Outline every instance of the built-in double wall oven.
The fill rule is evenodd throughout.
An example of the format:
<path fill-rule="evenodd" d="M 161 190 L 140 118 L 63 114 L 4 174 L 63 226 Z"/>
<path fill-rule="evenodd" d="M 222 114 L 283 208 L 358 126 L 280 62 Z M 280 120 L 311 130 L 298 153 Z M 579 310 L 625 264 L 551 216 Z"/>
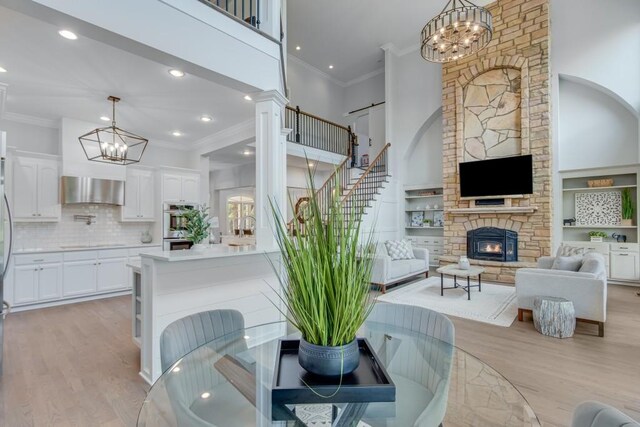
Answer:
<path fill-rule="evenodd" d="M 164 203 L 163 208 L 163 250 L 167 250 L 171 251 L 176 250 L 187 250 L 192 246 L 192 242 L 185 238 L 185 227 L 186 219 L 184 216 L 184 212 L 195 208 L 195 204 L 174 204 Z"/>

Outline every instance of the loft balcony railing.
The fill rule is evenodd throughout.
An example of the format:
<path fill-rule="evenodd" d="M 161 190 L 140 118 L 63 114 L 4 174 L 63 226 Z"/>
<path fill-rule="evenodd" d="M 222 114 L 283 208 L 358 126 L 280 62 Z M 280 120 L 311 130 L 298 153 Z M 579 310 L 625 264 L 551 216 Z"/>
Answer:
<path fill-rule="evenodd" d="M 352 132 L 350 127 L 346 127 L 303 111 L 298 107 L 294 108 L 287 105 L 285 117 L 285 127 L 293 130 L 287 137 L 287 141 L 297 143 L 306 146 L 342 155 L 351 157 L 352 145 L 356 143 L 356 135 Z"/>
<path fill-rule="evenodd" d="M 241 21 L 259 30 L 260 28 L 260 4 L 262 0 L 198 0 L 203 3 L 212 6 Z"/>

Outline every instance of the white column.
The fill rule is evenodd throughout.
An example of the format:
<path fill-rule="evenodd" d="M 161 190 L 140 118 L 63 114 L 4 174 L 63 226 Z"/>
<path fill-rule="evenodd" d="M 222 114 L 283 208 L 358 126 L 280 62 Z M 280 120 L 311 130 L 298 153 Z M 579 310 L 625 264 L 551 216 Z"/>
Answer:
<path fill-rule="evenodd" d="M 255 97 L 256 101 L 256 236 L 256 243 L 259 249 L 268 251 L 277 247 L 273 232 L 273 218 L 271 209 L 270 200 L 286 215 L 287 201 L 286 191 L 287 161 L 286 142 L 283 136 L 283 109 L 288 101 L 279 91 L 265 91 Z"/>

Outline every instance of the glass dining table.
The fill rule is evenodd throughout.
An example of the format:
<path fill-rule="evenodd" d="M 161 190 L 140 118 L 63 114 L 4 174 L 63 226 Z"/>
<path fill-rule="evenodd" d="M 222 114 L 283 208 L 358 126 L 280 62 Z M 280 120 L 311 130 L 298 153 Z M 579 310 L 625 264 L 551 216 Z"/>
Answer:
<path fill-rule="evenodd" d="M 539 421 L 527 401 L 507 379 L 481 360 L 454 346 L 429 336 L 377 322 L 366 321 L 357 335 L 368 340 L 396 387 L 396 402 L 324 403 L 276 405 L 271 400 L 279 340 L 283 338 L 299 338 L 299 333 L 288 333 L 286 321 L 251 327 L 208 343 L 192 351 L 166 370 L 151 388 L 141 408 L 137 422 L 138 427 L 209 426 L 228 427 L 243 426 L 419 426 L 434 427 L 442 423 L 446 426 L 540 426 Z"/>

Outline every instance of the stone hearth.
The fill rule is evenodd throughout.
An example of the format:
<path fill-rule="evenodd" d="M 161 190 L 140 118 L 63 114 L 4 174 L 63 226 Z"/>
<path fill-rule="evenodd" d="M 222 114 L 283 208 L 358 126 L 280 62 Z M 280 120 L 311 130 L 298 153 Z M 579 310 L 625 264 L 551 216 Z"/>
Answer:
<path fill-rule="evenodd" d="M 552 196 L 549 82 L 549 0 L 500 0 L 488 6 L 494 17 L 494 36 L 487 48 L 475 54 L 452 63 L 443 64 L 443 185 L 445 217 L 444 232 L 444 254 L 440 258 L 442 264 L 456 262 L 461 255 L 467 255 L 467 231 L 483 227 L 495 227 L 518 232 L 518 262 L 506 262 L 471 260 L 471 264 L 482 265 L 487 269 L 483 279 L 513 283 L 516 269 L 535 266 L 537 258 L 551 254 Z M 526 154 L 533 154 L 533 195 L 511 199 L 512 212 L 500 212 L 464 211 L 472 205 L 470 200 L 460 198 L 458 164 L 462 162 Z"/>

